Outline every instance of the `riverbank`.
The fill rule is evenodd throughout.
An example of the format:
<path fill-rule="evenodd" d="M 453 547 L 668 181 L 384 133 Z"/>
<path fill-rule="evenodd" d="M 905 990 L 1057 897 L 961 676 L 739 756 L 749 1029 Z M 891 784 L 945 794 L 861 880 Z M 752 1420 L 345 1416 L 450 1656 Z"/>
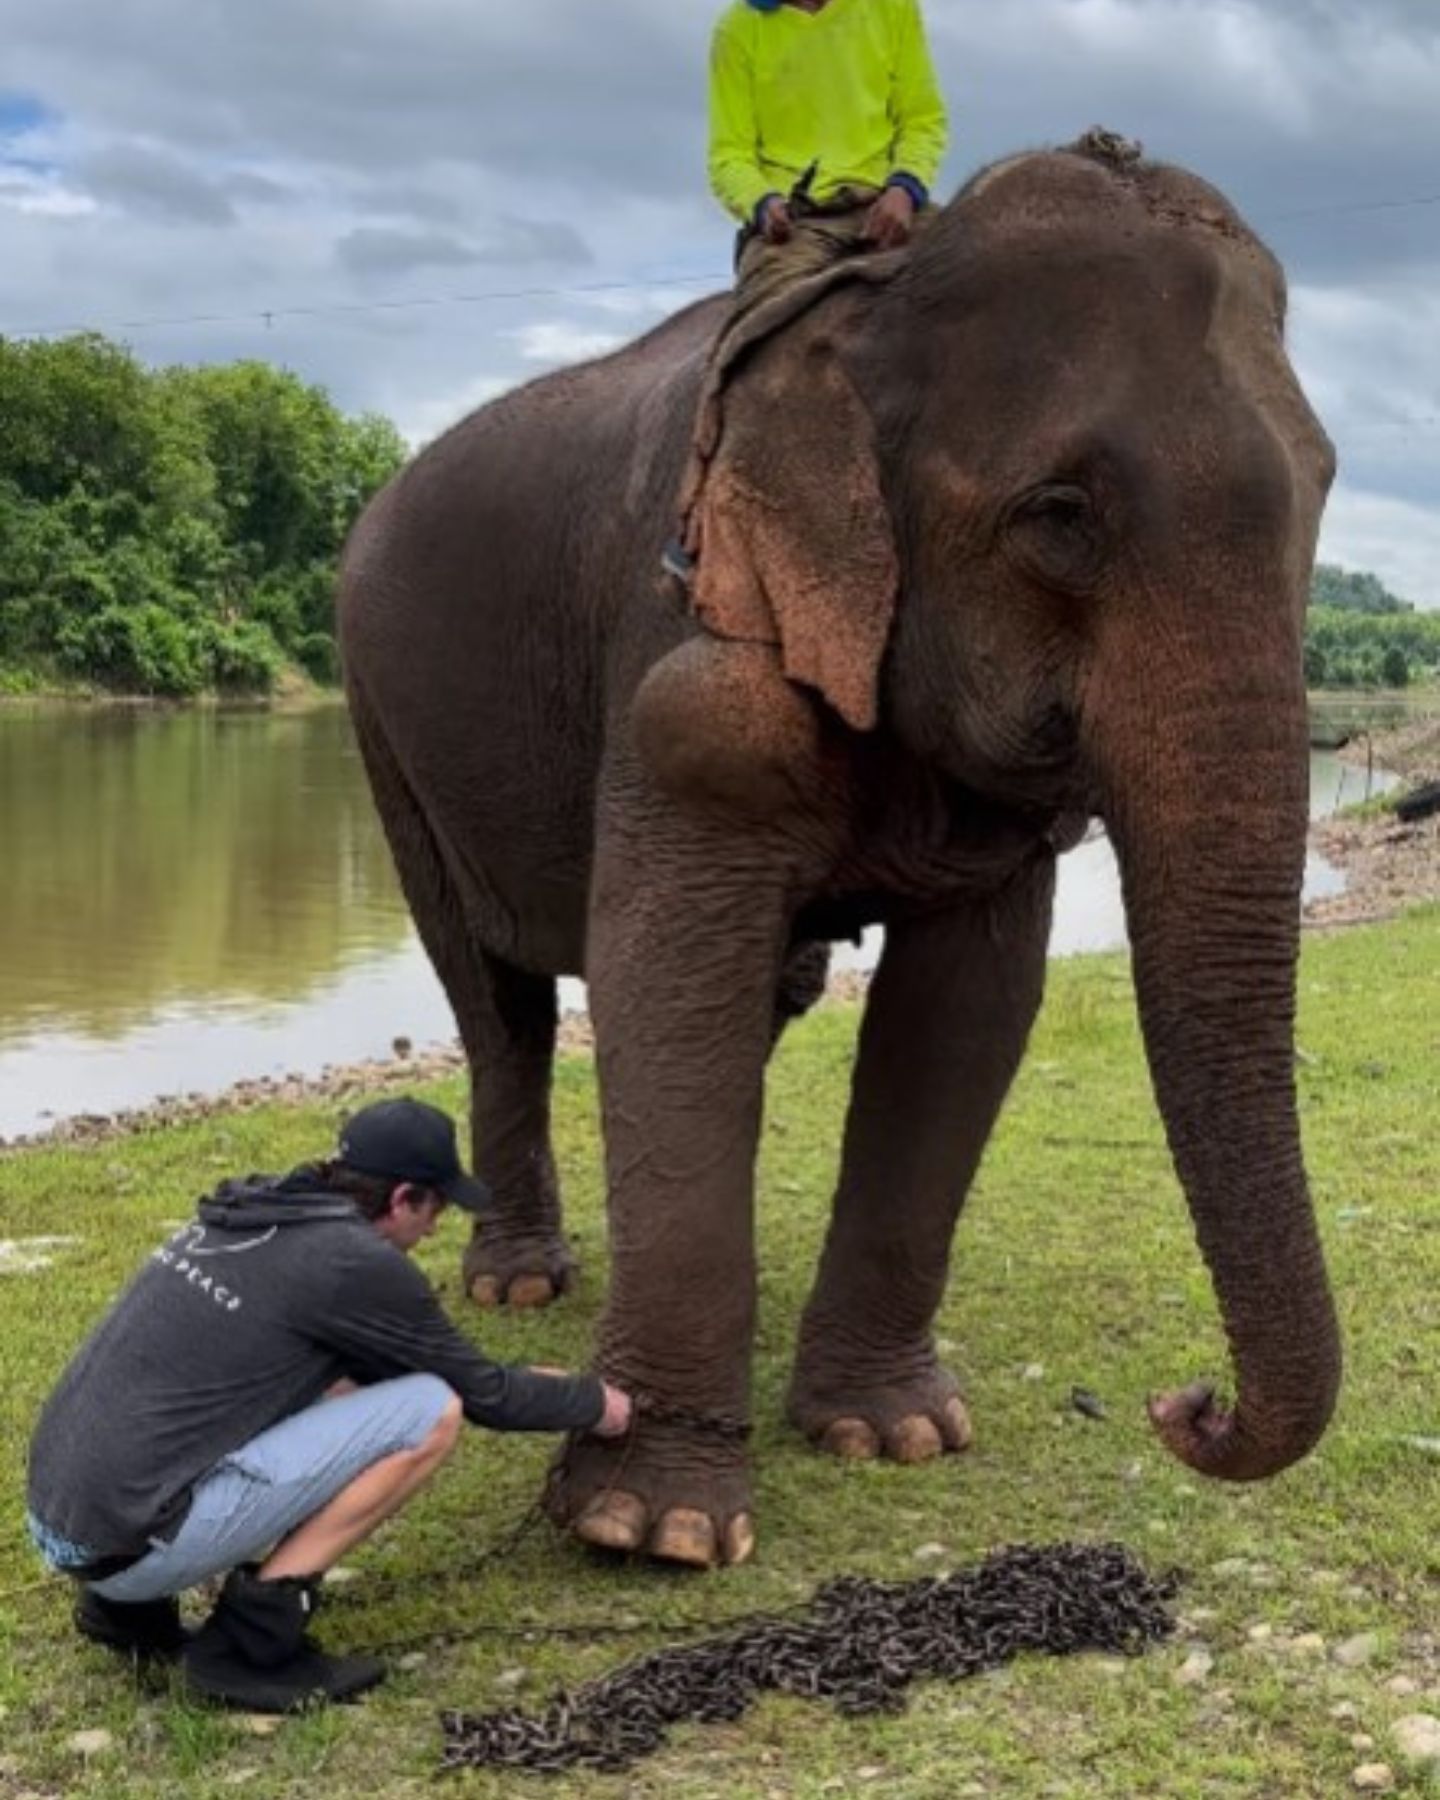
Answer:
<path fill-rule="evenodd" d="M 254 691 L 208 691 L 179 698 L 153 694 L 117 692 L 82 680 L 69 681 L 7 666 L 0 668 L 0 708 L 107 709 L 143 711 L 210 710 L 296 710 L 312 706 L 343 704 L 342 688 L 318 683 L 296 664 L 285 664 L 271 687 Z"/>
<path fill-rule="evenodd" d="M 59 675 L 53 668 L 0 664 L 0 708 L 17 702 L 74 705 L 184 708 L 233 705 L 283 705 L 298 698 L 342 699 L 340 687 L 320 684 L 295 663 L 285 663 L 275 684 L 264 691 L 221 693 L 210 691 L 178 699 L 146 693 L 118 692 L 95 683 Z M 1313 749 L 1337 749 L 1348 745 L 1372 729 L 1387 730 L 1418 706 L 1440 708 L 1440 695 L 1395 691 L 1316 690 L 1308 696 L 1311 722 L 1310 742 Z"/>
<path fill-rule="evenodd" d="M 1400 689 L 1313 689 L 1307 694 L 1310 748 L 1340 750 L 1356 745 L 1360 762 L 1364 761 L 1366 740 L 1380 737 L 1440 712 L 1440 688 L 1428 684 Z"/>
<path fill-rule="evenodd" d="M 1417 904 L 1440 902 L 1440 814 L 1408 825 L 1400 823 L 1388 802 L 1338 814 L 1312 825 L 1311 842 L 1323 857 L 1343 871 L 1347 881 L 1344 893 L 1314 901 L 1306 907 L 1306 923 L 1319 928 L 1384 921 Z M 1440 717 L 1428 716 L 1375 736 L 1370 744 L 1352 743 L 1340 752 L 1346 761 L 1362 767 L 1369 758 L 1404 778 L 1399 793 L 1440 778 Z"/>
<path fill-rule="evenodd" d="M 112 1143 L 43 1146 L 6 1158 L 0 1183 L 0 1236 L 13 1251 L 0 1282 L 0 1449 L 0 1792 L 50 1800 L 222 1800 L 238 1791 L 337 1800 L 357 1791 L 407 1797 L 433 1792 L 439 1707 L 529 1706 L 673 1638 L 677 1621 L 783 1609 L 842 1572 L 899 1580 L 965 1568 L 1002 1543 L 1120 1540 L 1155 1570 L 1184 1566 L 1177 1640 L 1135 1658 L 1029 1658 L 978 1680 L 917 1688 L 903 1717 L 846 1718 L 800 1700 L 769 1700 L 738 1723 L 682 1729 L 664 1753 L 615 1782 L 577 1773 L 547 1781 L 549 1800 L 590 1800 L 603 1790 L 635 1800 L 806 1800 L 871 1791 L 901 1800 L 946 1796 L 1178 1800 L 1214 1790 L 1241 1800 L 1320 1800 L 1351 1790 L 1357 1768 L 1388 1765 L 1383 1791 L 1416 1800 L 1435 1789 L 1422 1750 L 1440 1707 L 1440 1643 L 1433 1610 L 1434 1521 L 1440 1504 L 1440 1425 L 1424 1334 L 1434 1311 L 1433 1000 L 1440 955 L 1440 912 L 1305 941 L 1302 961 L 1297 1079 L 1319 1224 L 1352 1357 L 1338 1417 L 1317 1454 L 1275 1481 L 1233 1488 L 1204 1482 L 1167 1459 L 1143 1421 L 1151 1388 L 1225 1369 L 1225 1345 L 1155 1112 L 1123 956 L 1069 958 L 1052 969 L 1043 1014 L 960 1230 L 937 1337 L 968 1393 L 978 1438 L 970 1455 L 912 1469 L 820 1459 L 784 1424 L 782 1402 L 794 1332 L 825 1228 L 859 1010 L 824 1006 L 788 1033 L 772 1072 L 757 1200 L 761 1294 L 754 1374 L 759 1554 L 745 1567 L 705 1580 L 592 1556 L 544 1529 L 478 1568 L 535 1497 L 552 1447 L 546 1440 L 473 1434 L 405 1520 L 353 1555 L 317 1630 L 337 1650 L 408 1638 L 387 1684 L 360 1706 L 265 1725 L 188 1705 L 161 1674 L 141 1684 L 71 1632 L 66 1584 L 42 1578 L 18 1527 L 25 1446 L 36 1412 L 74 1347 L 136 1263 L 222 1174 L 294 1162 L 328 1140 L 337 1110 L 332 1096 L 278 1097 Z M 467 1331 L 503 1359 L 585 1363 L 607 1284 L 592 1063 L 568 1055 L 556 1071 L 555 1148 L 583 1278 L 576 1296 L 542 1316 L 463 1309 L 457 1272 L 464 1222 L 450 1217 L 420 1260 Z M 455 1111 L 464 1103 L 460 1070 L 415 1065 L 405 1084 Z M 462 1782 L 471 1800 L 516 1800 L 534 1781 L 480 1773 Z"/>

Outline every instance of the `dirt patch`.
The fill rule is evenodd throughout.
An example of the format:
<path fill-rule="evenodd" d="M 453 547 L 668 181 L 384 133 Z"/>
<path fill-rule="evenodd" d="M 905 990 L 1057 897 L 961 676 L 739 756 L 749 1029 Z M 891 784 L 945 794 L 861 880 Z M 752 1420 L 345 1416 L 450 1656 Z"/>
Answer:
<path fill-rule="evenodd" d="M 58 1252 L 77 1246 L 81 1240 L 72 1236 L 41 1236 L 21 1239 L 0 1239 L 0 1276 L 33 1274 L 41 1272 L 52 1265 Z"/>

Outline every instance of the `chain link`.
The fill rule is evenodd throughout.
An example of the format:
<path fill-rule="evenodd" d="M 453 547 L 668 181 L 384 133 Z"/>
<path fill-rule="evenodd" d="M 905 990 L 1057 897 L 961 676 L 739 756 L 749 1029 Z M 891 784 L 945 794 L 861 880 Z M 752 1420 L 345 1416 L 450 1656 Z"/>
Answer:
<path fill-rule="evenodd" d="M 646 1392 L 638 1390 L 631 1393 L 638 1420 L 681 1427 L 701 1434 L 741 1441 L 748 1439 L 752 1429 L 749 1422 L 736 1416 L 693 1409 L 667 1403 Z"/>

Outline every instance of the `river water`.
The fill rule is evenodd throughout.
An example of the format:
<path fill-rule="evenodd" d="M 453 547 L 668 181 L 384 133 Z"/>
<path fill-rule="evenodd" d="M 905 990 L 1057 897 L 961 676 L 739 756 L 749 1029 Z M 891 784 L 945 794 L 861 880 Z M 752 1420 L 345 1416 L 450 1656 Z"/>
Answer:
<path fill-rule="evenodd" d="M 288 713 L 0 707 L 0 1138 L 38 1130 L 62 1116 L 141 1105 L 163 1094 L 213 1093 L 241 1078 L 298 1072 L 389 1053 L 397 1035 L 421 1045 L 454 1036 L 449 1008 L 413 933 L 373 811 L 343 707 Z M 1108 845 L 1099 840 L 1064 858 L 1052 951 L 1056 954 L 1113 947 L 1125 942 L 1117 879 Z M 1363 796 L 1365 776 L 1319 754 L 1312 764 L 1312 804 L 1319 813 Z M 1310 892 L 1335 891 L 1337 872 L 1311 862 Z M 872 960 L 879 938 L 873 933 L 849 964 Z M 580 1005 L 584 990 L 567 982 L 565 1002 Z"/>

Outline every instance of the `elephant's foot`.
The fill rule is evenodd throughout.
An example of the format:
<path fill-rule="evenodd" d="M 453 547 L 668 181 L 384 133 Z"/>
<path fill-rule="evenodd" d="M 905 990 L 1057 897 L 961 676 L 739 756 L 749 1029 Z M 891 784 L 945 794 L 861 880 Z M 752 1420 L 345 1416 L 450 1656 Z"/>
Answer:
<path fill-rule="evenodd" d="M 823 1450 L 843 1458 L 869 1460 L 883 1456 L 903 1464 L 915 1464 L 969 1448 L 972 1438 L 971 1421 L 953 1376 L 928 1358 L 919 1374 L 869 1373 L 851 1358 L 844 1362 L 798 1363 L 786 1402 L 789 1420 Z"/>
<path fill-rule="evenodd" d="M 613 1442 L 589 1437 L 571 1438 L 551 1466 L 543 1500 L 548 1517 L 587 1544 L 611 1551 L 642 1552 L 661 1560 L 702 1568 L 745 1562 L 752 1553 L 755 1542 L 747 1460 L 741 1441 L 646 1417 L 642 1411 L 627 1437 Z"/>
<path fill-rule="evenodd" d="M 486 1309 L 506 1304 L 518 1309 L 544 1307 L 569 1290 L 578 1278 L 578 1266 L 560 1233 L 504 1233 L 487 1224 L 477 1228 L 466 1249 L 462 1265 L 463 1287 L 474 1303 Z"/>

